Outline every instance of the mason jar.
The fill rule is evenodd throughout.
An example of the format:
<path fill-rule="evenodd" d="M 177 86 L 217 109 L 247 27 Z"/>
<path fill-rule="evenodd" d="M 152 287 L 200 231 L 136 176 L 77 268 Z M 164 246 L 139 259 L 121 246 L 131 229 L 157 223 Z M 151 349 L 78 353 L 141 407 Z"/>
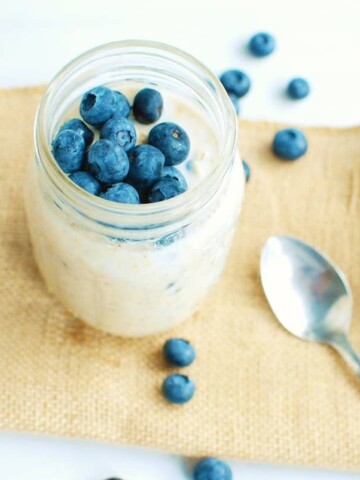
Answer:
<path fill-rule="evenodd" d="M 63 68 L 50 84 L 40 104 L 35 123 L 35 158 L 30 164 L 25 187 L 25 201 L 29 228 L 36 262 L 50 292 L 76 317 L 94 327 L 114 334 L 126 336 L 142 336 L 164 331 L 173 327 L 189 317 L 200 307 L 203 300 L 219 279 L 227 259 L 239 213 L 244 190 L 244 173 L 237 149 L 237 126 L 236 115 L 225 91 L 214 74 L 192 56 L 167 45 L 144 41 L 122 41 L 98 47 L 80 56 Z M 90 194 L 73 183 L 60 169 L 51 152 L 51 142 L 66 111 L 88 90 L 98 85 L 125 86 L 134 82 L 138 85 L 153 86 L 173 92 L 185 102 L 190 102 L 205 115 L 210 124 L 217 143 L 216 160 L 211 172 L 195 187 L 176 197 L 162 202 L 136 205 L 110 202 Z"/>

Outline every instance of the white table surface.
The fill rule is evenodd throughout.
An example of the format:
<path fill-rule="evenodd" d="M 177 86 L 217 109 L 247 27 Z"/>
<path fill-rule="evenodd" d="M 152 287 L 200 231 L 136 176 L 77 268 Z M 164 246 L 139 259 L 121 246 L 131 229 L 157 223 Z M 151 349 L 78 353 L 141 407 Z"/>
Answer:
<path fill-rule="evenodd" d="M 300 124 L 346 126 L 360 123 L 360 0 L 354 0 L 246 0 L 183 0 L 176 2 L 165 0 L 103 0 L 96 2 L 89 0 L 6 0 L 1 4 L 0 27 L 0 87 L 7 87 L 41 83 L 46 83 L 64 63 L 83 51 L 101 43 L 128 38 L 139 38 L 163 41 L 185 49 L 206 63 L 219 74 L 225 68 L 236 67 L 248 72 L 253 82 L 252 92 L 242 101 L 242 115 L 247 118 L 276 120 L 289 124 Z M 179 457 L 131 448 L 102 445 L 90 442 L 43 438 L 20 434 L 0 433 L 0 480 L 102 480 L 109 476 L 118 476 L 126 480 L 184 480 L 189 478 L 184 460 Z M 240 462 L 232 462 L 235 480 L 292 479 L 328 480 L 360 478 L 360 474 L 341 473 L 244 464 Z M 261 30 L 273 32 L 278 42 L 277 54 L 265 59 L 254 59 L 247 54 L 245 44 L 251 34 Z M 292 102 L 285 98 L 283 91 L 289 79 L 299 75 L 309 78 L 312 86 L 312 95 L 303 102 Z"/>

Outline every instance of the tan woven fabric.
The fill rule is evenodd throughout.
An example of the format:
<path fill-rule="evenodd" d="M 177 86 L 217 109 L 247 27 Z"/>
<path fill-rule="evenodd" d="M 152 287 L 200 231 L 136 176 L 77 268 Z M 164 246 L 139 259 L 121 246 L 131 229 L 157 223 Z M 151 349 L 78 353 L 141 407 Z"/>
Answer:
<path fill-rule="evenodd" d="M 197 394 L 188 405 L 181 407 L 166 404 L 160 393 L 161 380 L 172 370 L 164 365 L 160 351 L 166 335 L 136 340 L 121 339 L 97 332 L 74 319 L 47 292 L 34 264 L 27 231 L 22 200 L 22 187 L 26 162 L 32 154 L 32 128 L 34 113 L 42 92 L 40 88 L 0 91 L 0 246 L 0 384 L 0 428 L 98 439 L 106 441 L 150 446 L 193 456 L 208 454 L 242 459 L 360 470 L 360 383 L 330 348 L 300 342 L 282 330 L 273 317 L 263 296 L 258 271 L 260 249 L 269 235 L 283 233 L 298 236 L 324 250 L 347 272 L 354 292 L 355 308 L 351 336 L 355 347 L 360 348 L 360 129 L 306 128 L 310 146 L 309 154 L 298 162 L 284 163 L 271 156 L 269 145 L 278 125 L 242 121 L 241 126 L 241 151 L 252 167 L 253 177 L 247 188 L 245 204 L 232 254 L 225 275 L 200 312 L 170 334 L 190 338 L 196 346 L 198 359 L 187 371 L 197 383 Z"/>

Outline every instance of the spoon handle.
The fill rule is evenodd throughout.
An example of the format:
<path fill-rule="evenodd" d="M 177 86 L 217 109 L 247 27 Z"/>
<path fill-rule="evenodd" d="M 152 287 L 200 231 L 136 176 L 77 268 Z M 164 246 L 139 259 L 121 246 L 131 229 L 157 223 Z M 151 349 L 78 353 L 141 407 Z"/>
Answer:
<path fill-rule="evenodd" d="M 340 335 L 342 336 L 337 336 L 332 339 L 331 344 L 338 352 L 343 358 L 356 375 L 360 378 L 360 357 L 355 351 L 351 345 L 346 335 Z"/>

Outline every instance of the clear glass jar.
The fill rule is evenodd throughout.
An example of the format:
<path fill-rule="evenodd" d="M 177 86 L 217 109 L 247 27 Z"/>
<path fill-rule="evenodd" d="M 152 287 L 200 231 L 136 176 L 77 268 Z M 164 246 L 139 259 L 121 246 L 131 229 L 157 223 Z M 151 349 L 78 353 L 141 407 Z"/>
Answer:
<path fill-rule="evenodd" d="M 50 291 L 77 317 L 95 327 L 111 333 L 127 336 L 141 336 L 167 330 L 187 318 L 199 308 L 203 299 L 220 277 L 230 248 L 244 190 L 244 173 L 236 150 L 237 136 L 237 123 L 233 107 L 217 78 L 204 66 L 188 54 L 163 44 L 141 41 L 124 41 L 101 46 L 82 55 L 66 66 L 53 80 L 41 102 L 35 124 L 35 161 L 30 164 L 25 190 L 25 200 L 29 227 L 36 259 L 40 270 Z M 218 140 L 220 154 L 215 167 L 202 183 L 185 193 L 164 202 L 139 205 L 116 204 L 94 196 L 76 186 L 59 168 L 51 153 L 50 144 L 65 111 L 89 89 L 100 84 L 125 84 L 134 81 L 141 84 L 163 87 L 192 103 L 206 115 Z"/>

